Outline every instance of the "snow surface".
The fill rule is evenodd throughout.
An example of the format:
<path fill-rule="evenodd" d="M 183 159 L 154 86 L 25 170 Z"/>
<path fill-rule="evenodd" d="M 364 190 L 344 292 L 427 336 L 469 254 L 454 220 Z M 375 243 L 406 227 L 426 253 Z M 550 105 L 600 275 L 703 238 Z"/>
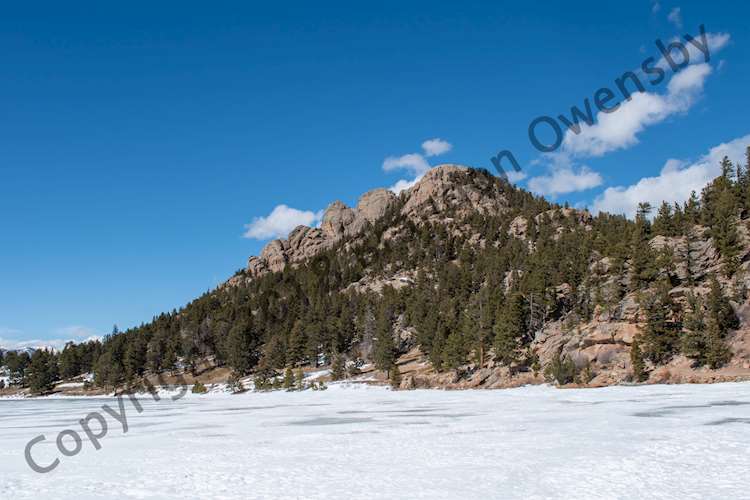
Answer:
<path fill-rule="evenodd" d="M 64 383 L 60 383 L 55 386 L 57 389 L 70 388 L 81 388 L 85 385 L 84 384 L 83 382 L 68 382 Z"/>
<path fill-rule="evenodd" d="M 98 452 L 84 435 L 82 452 L 73 458 L 60 455 L 55 446 L 56 433 L 69 428 L 81 431 L 77 421 L 106 403 L 117 409 L 117 401 L 109 398 L 0 399 L 0 498 L 5 499 L 244 499 L 261 498 L 348 499 L 593 498 L 750 498 L 750 382 L 712 385 L 652 386 L 574 390 L 534 387 L 493 391 L 395 391 L 359 385 L 333 385 L 326 391 L 188 395 L 179 400 L 140 398 L 144 411 L 139 415 L 126 398 L 124 404 L 130 430 L 124 435 L 120 424 L 106 413 L 108 432 Z M 61 463 L 51 474 L 35 474 L 23 459 L 25 443 L 41 433 L 48 439 L 33 448 L 32 454 L 41 465 L 59 456 Z"/>

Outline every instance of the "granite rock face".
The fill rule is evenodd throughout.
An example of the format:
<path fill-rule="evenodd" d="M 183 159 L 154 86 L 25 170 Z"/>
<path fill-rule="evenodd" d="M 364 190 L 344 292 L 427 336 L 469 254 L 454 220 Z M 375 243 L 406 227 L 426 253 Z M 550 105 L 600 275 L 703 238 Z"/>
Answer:
<path fill-rule="evenodd" d="M 392 205 L 396 198 L 394 193 L 386 189 L 380 188 L 368 192 L 361 196 L 358 202 L 356 210 L 357 214 L 365 221 L 372 223 L 383 217 L 390 206 Z"/>
<path fill-rule="evenodd" d="M 250 279 L 268 272 L 279 272 L 288 265 L 304 261 L 344 240 L 354 239 L 364 233 L 367 227 L 381 219 L 398 200 L 397 194 L 383 188 L 372 190 L 362 195 L 354 208 L 347 207 L 342 201 L 334 201 L 324 212 L 320 228 L 297 226 L 286 239 L 273 240 L 265 246 L 260 255 L 249 258 L 246 271 Z M 497 213 L 508 208 L 507 200 L 501 189 L 481 176 L 472 177 L 467 183 L 465 176 L 470 175 L 467 167 L 456 165 L 441 165 L 427 172 L 419 182 L 401 194 L 403 198 L 402 215 L 418 220 L 450 210 L 465 213 L 476 211 L 483 213 Z"/>
<path fill-rule="evenodd" d="M 408 216 L 417 217 L 452 210 L 462 213 L 478 212 L 485 214 L 495 214 L 508 208 L 507 198 L 499 187 L 485 178 L 475 177 L 467 181 L 457 182 L 459 174 L 467 174 L 467 168 L 459 165 L 445 164 L 432 169 L 425 174 L 419 182 L 407 191 L 407 198 L 401 213 Z"/>
<path fill-rule="evenodd" d="M 325 236 L 330 239 L 337 240 L 344 236 L 350 226 L 357 216 L 356 212 L 340 201 L 335 201 L 327 208 L 322 219 L 321 228 Z"/>

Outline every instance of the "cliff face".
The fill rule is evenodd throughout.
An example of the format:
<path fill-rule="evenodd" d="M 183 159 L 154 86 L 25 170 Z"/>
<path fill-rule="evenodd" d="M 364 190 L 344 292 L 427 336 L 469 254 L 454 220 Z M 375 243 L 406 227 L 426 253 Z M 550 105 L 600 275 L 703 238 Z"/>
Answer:
<path fill-rule="evenodd" d="M 260 255 L 249 257 L 246 274 L 251 278 L 270 272 L 282 271 L 287 265 L 303 262 L 345 240 L 354 242 L 369 227 L 383 217 L 398 201 L 398 196 L 383 188 L 370 191 L 361 196 L 356 207 L 350 208 L 340 201 L 333 201 L 325 211 L 319 229 L 301 225 L 294 229 L 286 239 L 273 240 L 264 247 Z M 474 212 L 482 214 L 497 214 L 507 207 L 507 200 L 494 183 L 486 182 L 461 183 L 456 181 L 455 176 L 467 172 L 469 168 L 457 165 L 441 165 L 429 171 L 415 186 L 403 192 L 401 213 L 412 220 L 419 221 L 426 218 L 442 222 L 442 215 L 449 209 L 462 215 Z M 237 284 L 243 278 L 235 278 L 230 284 Z"/>
<path fill-rule="evenodd" d="M 287 265 L 306 260 L 338 243 L 344 238 L 356 238 L 366 227 L 381 218 L 397 198 L 393 193 L 384 189 L 377 189 L 363 194 L 355 208 L 350 208 L 340 201 L 333 202 L 325 211 L 320 228 L 312 228 L 301 225 L 294 229 L 287 238 L 274 240 L 266 245 L 259 256 L 250 257 L 248 261 L 247 272 L 250 277 L 256 277 L 265 273 L 282 271 Z"/>
<path fill-rule="evenodd" d="M 647 316 L 642 297 L 650 288 L 634 289 L 631 285 L 632 263 L 627 259 L 618 263 L 612 257 L 593 251 L 587 253 L 588 281 L 597 281 L 596 290 L 582 291 L 581 283 L 555 283 L 545 307 L 558 313 L 535 313 L 533 293 L 524 295 L 527 307 L 531 306 L 530 337 L 525 347 L 537 362 L 521 366 L 495 360 L 491 347 L 479 364 L 470 348 L 464 363 L 448 370 L 436 370 L 420 343 L 418 329 L 399 316 L 393 327 L 403 376 L 402 387 L 503 387 L 544 381 L 542 369 L 561 357 L 572 360 L 578 373 L 585 372 L 587 376 L 576 378 L 580 384 L 605 385 L 633 381 L 632 352 L 633 342 L 645 328 Z M 269 242 L 259 256 L 249 258 L 246 272 L 231 279 L 227 285 L 236 286 L 304 262 L 323 251 L 338 247 L 354 249 L 388 213 L 397 210 L 397 215 L 381 235 L 381 246 L 396 240 L 409 250 L 419 246 L 413 228 L 429 226 L 433 232 L 442 226 L 448 234 L 460 234 L 471 253 L 516 242 L 533 256 L 537 252 L 542 233 L 555 242 L 577 227 L 587 232 L 595 231 L 595 219 L 587 212 L 557 206 L 532 215 L 515 215 L 502 229 L 507 237 L 491 237 L 477 230 L 476 221 L 518 212 L 508 186 L 459 165 L 442 165 L 428 172 L 415 186 L 397 195 L 380 188 L 363 195 L 352 209 L 337 200 L 326 209 L 320 228 L 296 227 L 287 238 Z M 709 228 L 694 224 L 685 236 L 651 236 L 647 242 L 656 255 L 672 255 L 670 264 L 658 268 L 655 280 L 669 284 L 668 295 L 674 303 L 689 311 L 688 296 L 705 297 L 709 292 L 708 277 L 717 276 L 739 319 L 739 327 L 730 331 L 726 339 L 731 358 L 719 370 L 700 367 L 679 352 L 663 364 L 646 362 L 648 382 L 704 382 L 750 378 L 750 308 L 744 291 L 750 288 L 750 240 L 744 219 L 737 217 L 738 267 L 730 276 L 722 275 L 722 260 Z M 396 290 L 414 287 L 420 272 L 428 271 L 417 261 L 407 264 L 401 261 L 364 271 L 364 276 L 342 288 L 347 291 L 381 294 L 386 286 Z M 489 293 L 508 293 L 530 268 L 511 268 L 502 275 L 502 290 Z M 584 318 L 570 305 L 585 299 L 596 304 L 590 314 Z M 372 349 L 370 344 L 355 349 L 369 359 Z M 463 304 L 464 312 L 471 312 L 472 304 Z M 457 267 L 470 265 L 456 258 Z"/>

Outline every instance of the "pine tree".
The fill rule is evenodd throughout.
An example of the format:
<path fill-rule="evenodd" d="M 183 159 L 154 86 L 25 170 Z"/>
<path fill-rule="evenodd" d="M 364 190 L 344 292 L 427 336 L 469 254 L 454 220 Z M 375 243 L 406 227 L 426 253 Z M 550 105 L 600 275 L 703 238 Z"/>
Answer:
<path fill-rule="evenodd" d="M 302 368 L 298 368 L 296 371 L 296 388 L 301 391 L 305 389 L 304 374 Z"/>
<path fill-rule="evenodd" d="M 656 235 L 660 235 L 669 237 L 677 234 L 676 228 L 674 224 L 671 204 L 670 206 L 666 201 L 661 204 L 653 223 L 653 233 Z"/>
<path fill-rule="evenodd" d="M 648 377 L 648 376 L 645 370 L 645 365 L 643 357 L 637 337 L 633 339 L 630 352 L 631 363 L 633 372 L 633 376 L 636 381 L 641 382 L 645 381 Z"/>
<path fill-rule="evenodd" d="M 682 339 L 682 350 L 684 354 L 695 361 L 698 366 L 705 365 L 715 369 L 724 365 L 731 357 L 731 351 L 726 342 L 728 330 L 739 327 L 739 321 L 729 301 L 724 295 L 717 279 L 713 275 L 710 281 L 710 290 L 706 297 L 702 300 L 690 295 L 688 301 L 691 307 L 691 312 L 687 316 L 685 323 L 685 332 Z"/>
<path fill-rule="evenodd" d="M 630 259 L 631 263 L 630 290 L 637 290 L 653 280 L 656 275 L 653 252 L 649 244 L 649 239 L 651 230 L 649 221 L 647 217 L 651 210 L 650 203 L 640 203 L 638 209 L 631 239 Z"/>
<path fill-rule="evenodd" d="M 385 371 L 389 370 L 393 364 L 395 359 L 395 348 L 392 333 L 392 318 L 390 308 L 384 305 L 381 309 L 376 328 L 376 336 L 374 340 L 375 344 L 374 349 L 374 358 L 376 367 L 380 370 Z"/>
<path fill-rule="evenodd" d="M 684 355 L 696 361 L 697 365 L 702 365 L 706 363 L 706 326 L 702 301 L 697 297 L 692 294 L 688 294 L 687 300 L 690 310 L 685 316 L 684 326 L 685 330 L 681 339 L 681 350 Z"/>
<path fill-rule="evenodd" d="M 146 356 L 146 365 L 149 370 L 154 373 L 159 373 L 162 369 L 163 353 L 165 349 L 160 338 L 156 337 L 151 340 L 147 345 Z"/>
<path fill-rule="evenodd" d="M 134 333 L 127 345 L 123 361 L 127 380 L 131 381 L 143 374 L 146 366 L 146 361 L 147 343 L 143 334 Z"/>
<path fill-rule="evenodd" d="M 182 360 L 185 367 L 192 375 L 196 375 L 197 365 L 199 354 L 196 339 L 195 332 L 190 332 L 181 338 L 180 346 L 182 355 Z"/>
<path fill-rule="evenodd" d="M 323 314 L 316 310 L 310 312 L 305 321 L 305 331 L 306 341 L 304 359 L 308 364 L 317 367 L 319 363 L 319 359 L 320 349 L 324 342 L 323 341 L 324 334 L 323 329 Z M 319 304 L 316 308 L 320 308 Z"/>
<path fill-rule="evenodd" d="M 63 380 L 75 377 L 81 373 L 77 350 L 73 342 L 67 342 L 59 357 L 59 369 L 60 375 Z"/>
<path fill-rule="evenodd" d="M 705 333 L 706 342 L 705 361 L 708 366 L 713 369 L 718 369 L 728 362 L 731 358 L 731 352 L 724 339 L 725 332 L 722 331 L 717 320 L 710 315 L 707 322 L 706 335 Z"/>
<path fill-rule="evenodd" d="M 344 379 L 346 376 L 346 371 L 345 360 L 344 356 L 336 352 L 333 357 L 331 368 L 331 376 L 332 380 L 336 381 Z"/>
<path fill-rule="evenodd" d="M 282 387 L 285 389 L 290 390 L 294 388 L 295 383 L 295 379 L 294 374 L 291 367 L 287 367 L 285 371 L 284 376 Z"/>
<path fill-rule="evenodd" d="M 720 284 L 718 280 L 715 276 L 711 276 L 709 283 L 710 287 L 709 292 L 706 298 L 707 302 L 707 308 L 708 316 L 714 320 L 724 336 L 730 329 L 735 329 L 739 327 L 739 320 L 729 300 L 724 294 Z"/>
<path fill-rule="evenodd" d="M 235 372 L 242 376 L 250 372 L 257 362 L 259 356 L 256 345 L 256 340 L 249 324 L 243 320 L 236 323 L 229 331 L 227 339 L 226 358 L 229 365 Z"/>
<path fill-rule="evenodd" d="M 253 375 L 253 380 L 255 391 L 263 391 L 271 389 L 276 379 L 276 372 L 270 367 L 261 362 Z M 235 386 L 237 381 L 241 380 L 237 374 L 233 373 L 230 379 L 230 384 L 231 386 L 233 381 Z"/>
<path fill-rule="evenodd" d="M 557 353 L 545 368 L 544 373 L 545 377 L 548 382 L 555 382 L 559 385 L 564 385 L 574 382 L 576 375 L 576 367 L 574 362 L 568 356 Z"/>
<path fill-rule="evenodd" d="M 476 332 L 475 336 L 476 354 L 476 361 L 478 366 L 483 366 L 485 362 L 485 354 L 488 346 L 492 345 L 494 321 L 494 311 L 489 297 L 491 289 L 489 285 L 483 288 L 479 294 L 478 299 L 478 321 L 476 321 Z"/>
<path fill-rule="evenodd" d="M 525 344 L 524 340 L 526 335 L 527 312 L 523 296 L 518 292 L 512 292 L 500 310 L 495 325 L 494 355 L 496 360 L 509 367 L 514 362 L 518 361 L 521 349 Z"/>
<path fill-rule="evenodd" d="M 191 393 L 196 394 L 205 394 L 208 392 L 208 388 L 201 382 L 200 381 L 196 381 L 191 390 Z"/>
<path fill-rule="evenodd" d="M 168 340 L 164 345 L 164 350 L 161 363 L 162 368 L 170 372 L 174 371 L 177 364 L 178 359 L 176 346 L 174 341 Z"/>
<path fill-rule="evenodd" d="M 289 336 L 289 344 L 288 357 L 293 366 L 303 361 L 306 347 L 307 341 L 302 320 L 299 319 L 295 321 Z"/>
<path fill-rule="evenodd" d="M 680 327 L 674 320 L 677 306 L 669 294 L 670 285 L 665 281 L 661 281 L 657 287 L 656 291 L 644 297 L 643 304 L 646 314 L 646 324 L 641 334 L 641 348 L 645 357 L 654 363 L 659 364 L 669 361 L 679 348 L 679 333 Z"/>
<path fill-rule="evenodd" d="M 22 384 L 23 382 L 25 372 L 31 361 L 30 355 L 26 352 L 20 353 L 14 351 L 10 351 L 5 356 L 5 366 L 7 367 L 9 374 L 9 385 L 15 385 Z"/>
<path fill-rule="evenodd" d="M 685 203 L 683 213 L 684 211 L 684 216 L 689 225 L 697 224 L 700 218 L 700 211 L 701 209 L 699 199 L 695 191 L 692 191 L 690 197 Z"/>
<path fill-rule="evenodd" d="M 729 189 L 725 189 L 718 194 L 715 207 L 715 214 L 713 217 L 713 224 L 710 229 L 710 233 L 719 252 L 722 258 L 723 272 L 725 276 L 731 276 L 736 270 L 739 264 L 737 258 L 740 249 L 739 238 L 736 225 L 737 209 L 734 194 Z"/>
<path fill-rule="evenodd" d="M 51 352 L 46 349 L 37 349 L 31 357 L 31 361 L 26 376 L 26 385 L 28 385 L 32 393 L 37 394 L 43 394 L 52 390 L 57 377 L 57 368 L 55 364 L 55 360 Z"/>
<path fill-rule="evenodd" d="M 449 334 L 446 340 L 446 345 L 442 352 L 443 360 L 442 362 L 443 368 L 449 370 L 457 368 L 466 362 L 467 350 L 464 343 L 464 337 L 460 332 L 454 331 Z"/>
<path fill-rule="evenodd" d="M 390 384 L 393 389 L 399 389 L 401 382 L 401 374 L 398 365 L 394 363 L 389 369 L 390 373 Z"/>

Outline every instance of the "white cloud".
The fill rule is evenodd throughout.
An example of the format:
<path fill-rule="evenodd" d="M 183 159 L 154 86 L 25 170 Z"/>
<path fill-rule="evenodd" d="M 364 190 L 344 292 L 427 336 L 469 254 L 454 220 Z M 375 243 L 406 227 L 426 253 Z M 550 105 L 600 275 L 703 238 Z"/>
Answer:
<path fill-rule="evenodd" d="M 712 67 L 704 62 L 689 66 L 677 74 L 669 81 L 666 94 L 642 92 L 633 94 L 631 100 L 622 102 L 619 108 L 611 113 L 597 112 L 595 124 L 589 125 L 582 123 L 579 134 L 575 134 L 571 129 L 566 131 L 561 154 L 582 157 L 601 156 L 612 151 L 626 148 L 638 143 L 637 135 L 647 127 L 661 122 L 672 115 L 686 112 L 701 95 L 705 80 L 712 71 Z"/>
<path fill-rule="evenodd" d="M 409 189 L 415 185 L 422 177 L 422 174 L 411 180 L 407 180 L 403 179 L 398 181 L 388 189 L 396 194 L 400 193 L 402 191 Z"/>
<path fill-rule="evenodd" d="M 425 158 L 420 153 L 412 153 L 397 157 L 387 157 L 384 161 L 382 166 L 384 171 L 392 171 L 398 169 L 405 169 L 411 171 L 414 176 L 411 180 L 405 179 L 401 179 L 388 189 L 397 194 L 404 190 L 408 189 L 415 185 L 421 178 L 431 167 Z M 425 141 L 424 145 L 431 141 Z"/>
<path fill-rule="evenodd" d="M 519 171 L 511 170 L 505 173 L 508 180 L 511 184 L 515 184 L 527 178 L 527 174 L 523 171 Z"/>
<path fill-rule="evenodd" d="M 560 194 L 587 190 L 601 185 L 603 181 L 601 175 L 585 166 L 580 167 L 576 172 L 573 167 L 566 166 L 561 168 L 552 168 L 549 175 L 533 177 L 528 182 L 528 188 L 535 193 L 554 196 Z"/>
<path fill-rule="evenodd" d="M 427 140 L 422 143 L 422 147 L 424 151 L 425 156 L 429 157 L 433 156 L 437 156 L 446 153 L 452 149 L 452 145 L 448 142 L 438 138 L 437 138 Z"/>
<path fill-rule="evenodd" d="M 295 228 L 299 225 L 313 226 L 319 223 L 323 214 L 323 210 L 315 212 L 298 210 L 282 204 L 275 207 L 269 215 L 264 217 L 254 217 L 251 223 L 245 225 L 246 231 L 243 236 L 247 238 L 262 240 L 285 237 Z"/>
<path fill-rule="evenodd" d="M 99 338 L 101 337 L 101 333 L 94 329 L 86 326 L 78 325 L 73 325 L 56 329 L 52 332 L 56 335 L 74 339 L 82 339 Z"/>
<path fill-rule="evenodd" d="M 678 29 L 682 29 L 683 25 L 682 15 L 681 14 L 681 9 L 678 7 L 674 7 L 669 13 L 667 17 L 668 21 L 675 25 Z"/>
<path fill-rule="evenodd" d="M 385 159 L 382 165 L 383 170 L 387 172 L 402 169 L 410 171 L 413 175 L 413 179 L 401 179 L 388 189 L 396 193 L 398 193 L 415 185 L 427 171 L 432 168 L 425 157 L 431 157 L 443 154 L 451 150 L 453 146 L 448 142 L 439 138 L 427 139 L 421 144 L 424 151 L 424 157 L 421 153 L 411 153 L 396 157 L 390 156 Z"/>
<path fill-rule="evenodd" d="M 705 60 L 704 54 L 692 43 L 675 37 L 674 41 L 680 41 L 688 52 L 691 64 L 671 77 L 665 94 L 642 92 L 631 94 L 631 99 L 621 102 L 619 108 L 610 113 L 598 112 L 592 125 L 581 122 L 578 135 L 571 129 L 566 130 L 560 152 L 555 154 L 582 157 L 592 157 L 601 156 L 610 152 L 630 147 L 638 143 L 638 135 L 648 127 L 659 123 L 674 115 L 687 112 L 702 95 L 705 81 L 712 72 L 712 68 Z M 730 35 L 726 33 L 706 33 L 705 38 L 709 53 L 713 55 L 729 43 Z M 668 75 L 671 71 L 667 61 L 663 57 L 657 63 Z M 644 85 L 647 79 L 640 69 L 637 74 Z M 675 61 L 679 63 L 682 57 L 675 52 Z M 702 43 L 702 38 L 698 36 L 697 43 Z"/>
<path fill-rule="evenodd" d="M 706 63 L 702 63 L 689 66 L 672 77 L 667 86 L 668 93 L 667 98 L 676 101 L 694 96 L 696 92 L 702 91 L 705 80 L 711 73 L 712 69 L 710 65 Z M 681 109 L 678 102 L 670 104 L 674 104 L 678 111 Z M 690 106 L 687 102 L 683 107 Z"/>
<path fill-rule="evenodd" d="M 396 157 L 387 157 L 384 161 L 382 166 L 384 171 L 391 171 L 399 169 L 404 169 L 409 170 L 416 175 L 421 175 L 431 168 L 429 164 L 421 154 L 417 153 L 411 153 Z"/>
<path fill-rule="evenodd" d="M 598 157 L 617 150 L 629 148 L 639 142 L 638 135 L 648 127 L 659 123 L 674 115 L 686 113 L 702 95 L 705 81 L 712 72 L 712 67 L 704 61 L 702 52 L 682 38 L 681 42 L 688 50 L 691 64 L 671 77 L 663 94 L 644 92 L 633 93 L 630 100 L 623 101 L 616 110 L 610 113 L 598 112 L 591 126 L 581 120 L 578 134 L 569 129 L 565 130 L 561 147 L 558 151 L 542 155 L 536 163 L 549 164 L 550 174 L 533 178 L 528 182 L 530 190 L 545 194 L 559 194 L 584 190 L 601 184 L 601 176 L 586 167 L 576 167 L 574 160 L 581 158 Z M 706 33 L 705 38 L 709 53 L 713 54 L 728 44 L 731 35 L 723 33 Z M 667 62 L 662 58 L 657 65 L 663 68 L 668 75 L 671 71 Z M 644 85 L 647 79 L 643 73 L 636 72 Z M 568 187 L 562 184 L 569 181 Z M 701 37 L 697 43 L 702 43 Z"/>
<path fill-rule="evenodd" d="M 717 52 L 723 48 L 728 44 L 731 39 L 730 33 L 707 33 L 707 40 L 710 54 Z M 697 51 L 693 44 L 689 44 L 688 49 Z M 691 60 L 694 58 L 693 54 L 691 51 Z"/>
<path fill-rule="evenodd" d="M 699 193 L 708 182 L 720 174 L 719 163 L 724 156 L 728 156 L 732 161 L 744 163 L 745 148 L 750 145 L 750 134 L 711 148 L 709 152 L 693 163 L 675 159 L 668 159 L 658 176 L 641 178 L 636 184 L 625 187 L 621 186 L 608 188 L 594 201 L 593 208 L 595 212 L 604 211 L 633 217 L 639 202 L 649 202 L 654 206 L 659 206 L 664 200 L 670 203 L 686 201 L 692 191 Z"/>
<path fill-rule="evenodd" d="M 727 33 L 706 33 L 705 36 L 708 49 L 709 57 L 711 57 L 725 47 L 731 41 L 731 35 Z M 708 62 L 705 55 L 694 43 L 686 42 L 684 38 L 674 37 L 669 42 L 680 42 L 687 51 L 690 64 L 694 64 L 698 62 Z M 663 56 L 654 65 L 668 72 L 672 71 L 668 61 Z M 674 62 L 679 65 L 682 60 L 682 56 L 676 49 L 673 53 Z M 702 37 L 698 36 L 696 42 L 702 45 L 703 41 Z M 640 69 L 638 72 L 639 76 L 644 76 Z"/>

